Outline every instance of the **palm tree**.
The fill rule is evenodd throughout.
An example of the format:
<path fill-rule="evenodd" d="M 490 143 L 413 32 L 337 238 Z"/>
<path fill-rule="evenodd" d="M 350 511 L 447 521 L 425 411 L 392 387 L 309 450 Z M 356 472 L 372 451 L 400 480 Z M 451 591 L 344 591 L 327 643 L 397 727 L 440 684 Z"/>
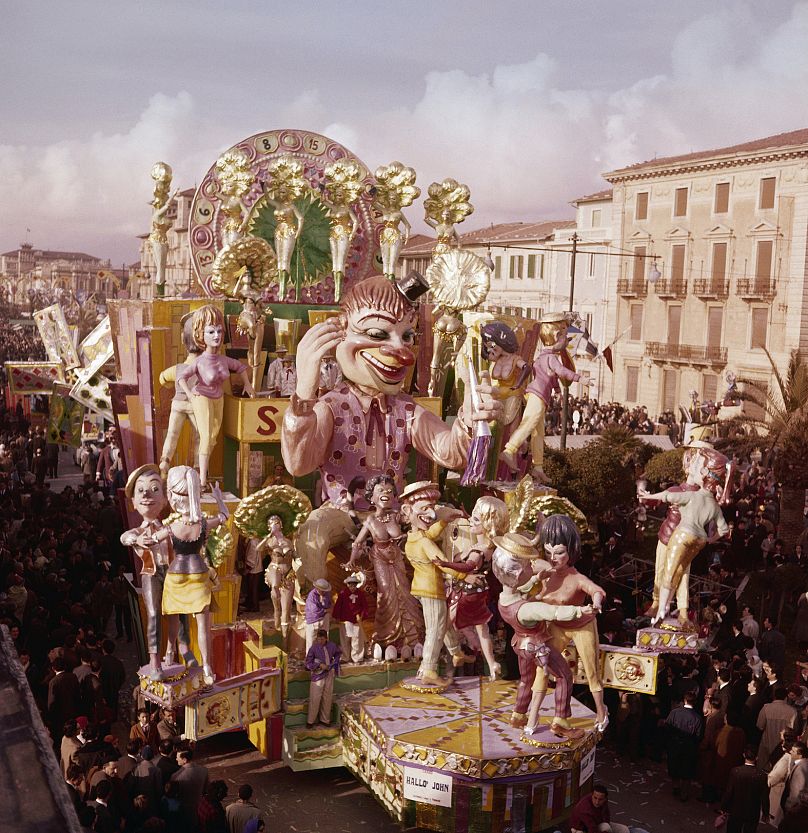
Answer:
<path fill-rule="evenodd" d="M 761 416 L 741 418 L 743 422 L 754 430 L 763 429 L 766 433 L 757 439 L 757 445 L 763 447 L 780 485 L 780 519 L 779 532 L 787 552 L 792 549 L 803 529 L 803 515 L 805 500 L 805 491 L 808 486 L 808 368 L 803 356 L 797 351 L 792 352 L 785 375 L 780 373 L 770 353 L 764 348 L 772 369 L 774 384 L 765 384 L 757 380 L 738 379 L 745 384 L 741 398 L 752 402 L 760 408 Z"/>

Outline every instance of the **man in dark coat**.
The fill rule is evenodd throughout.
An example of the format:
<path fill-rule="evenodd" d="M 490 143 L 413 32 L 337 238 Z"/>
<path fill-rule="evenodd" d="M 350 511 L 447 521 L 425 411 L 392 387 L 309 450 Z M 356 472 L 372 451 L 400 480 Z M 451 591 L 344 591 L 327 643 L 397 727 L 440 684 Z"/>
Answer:
<path fill-rule="evenodd" d="M 727 823 L 727 833 L 753 833 L 757 832 L 762 810 L 768 799 L 768 789 L 766 776 L 757 769 L 756 764 L 757 753 L 753 747 L 747 747 L 744 751 L 744 764 L 731 770 L 721 804 L 723 811 L 728 814 Z"/>
<path fill-rule="evenodd" d="M 672 709 L 665 722 L 667 735 L 667 762 L 669 774 L 673 781 L 673 793 L 683 801 L 688 799 L 691 780 L 695 778 L 697 773 L 699 743 L 703 734 L 703 721 L 701 715 L 695 710 L 696 694 L 692 691 L 685 691 L 683 705 Z"/>
<path fill-rule="evenodd" d="M 57 738 L 61 736 L 61 731 L 68 719 L 74 719 L 79 716 L 81 704 L 79 684 L 73 672 L 66 670 L 64 657 L 56 656 L 52 662 L 52 670 L 54 675 L 48 684 L 47 708 L 48 722 L 52 737 Z"/>
<path fill-rule="evenodd" d="M 108 707 L 112 711 L 113 720 L 117 719 L 118 697 L 120 690 L 126 679 L 126 673 L 122 662 L 114 656 L 115 644 L 111 639 L 105 639 L 102 644 L 103 655 L 100 661 L 100 667 L 99 676 L 104 698 Z"/>

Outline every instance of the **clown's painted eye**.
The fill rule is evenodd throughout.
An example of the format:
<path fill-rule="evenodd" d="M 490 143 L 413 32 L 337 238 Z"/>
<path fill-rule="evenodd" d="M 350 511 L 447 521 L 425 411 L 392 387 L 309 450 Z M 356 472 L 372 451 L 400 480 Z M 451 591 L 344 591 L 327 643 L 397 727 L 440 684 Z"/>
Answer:
<path fill-rule="evenodd" d="M 402 341 L 406 344 L 413 344 L 416 338 L 416 334 L 414 330 L 408 330 L 403 333 L 402 337 Z"/>
<path fill-rule="evenodd" d="M 388 337 L 388 333 L 381 329 L 376 328 L 372 328 L 365 331 L 365 335 L 366 335 L 372 339 L 379 340 L 386 340 Z"/>

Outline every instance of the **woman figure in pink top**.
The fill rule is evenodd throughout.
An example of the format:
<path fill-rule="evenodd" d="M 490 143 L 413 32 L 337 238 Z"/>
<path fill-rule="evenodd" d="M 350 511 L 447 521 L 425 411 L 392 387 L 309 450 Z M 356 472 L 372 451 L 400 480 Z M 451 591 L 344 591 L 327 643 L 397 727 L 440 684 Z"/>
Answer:
<path fill-rule="evenodd" d="M 221 429 L 223 414 L 223 389 L 231 374 L 241 375 L 244 389 L 250 397 L 256 395 L 244 364 L 219 352 L 224 342 L 224 316 L 222 311 L 213 305 L 206 305 L 195 311 L 192 320 L 192 331 L 194 342 L 203 351 L 194 364 L 188 365 L 177 374 L 177 383 L 191 404 L 199 432 L 199 471 L 202 489 L 207 488 L 208 461 Z M 194 376 L 197 380 L 195 387 L 191 389 L 189 382 Z"/>
<path fill-rule="evenodd" d="M 543 469 L 545 425 L 545 416 L 553 391 L 559 391 L 559 377 L 567 384 L 580 379 L 566 348 L 568 324 L 567 314 L 562 312 L 549 314 L 543 317 L 540 322 L 539 337 L 543 347 L 533 365 L 533 378 L 526 390 L 526 402 L 521 421 L 510 436 L 500 456 L 500 460 L 514 473 L 518 470 L 516 456 L 522 444 L 529 440 L 532 459 L 532 476 L 541 482 L 548 482 Z"/>

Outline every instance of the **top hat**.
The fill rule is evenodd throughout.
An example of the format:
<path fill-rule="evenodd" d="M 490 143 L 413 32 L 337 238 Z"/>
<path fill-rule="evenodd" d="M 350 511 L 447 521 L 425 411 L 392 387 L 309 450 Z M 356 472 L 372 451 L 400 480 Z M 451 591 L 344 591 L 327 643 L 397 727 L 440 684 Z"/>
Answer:
<path fill-rule="evenodd" d="M 407 275 L 402 278 L 395 281 L 395 284 L 398 290 L 411 304 L 415 304 L 419 297 L 429 291 L 429 285 L 424 276 L 412 269 Z"/>

